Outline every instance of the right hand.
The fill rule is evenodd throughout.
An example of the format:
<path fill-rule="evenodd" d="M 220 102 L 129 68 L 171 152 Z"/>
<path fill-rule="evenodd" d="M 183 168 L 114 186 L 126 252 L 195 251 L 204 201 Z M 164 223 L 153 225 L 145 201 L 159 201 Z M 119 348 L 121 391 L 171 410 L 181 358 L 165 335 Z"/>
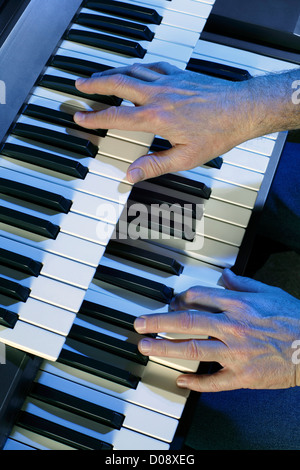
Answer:
<path fill-rule="evenodd" d="M 191 169 L 225 153 L 242 142 L 256 136 L 252 113 L 253 105 L 248 92 L 248 82 L 230 82 L 189 71 L 183 71 L 165 62 L 145 65 L 136 64 L 131 66 L 113 69 L 94 75 L 89 79 L 76 81 L 77 88 L 84 93 L 114 95 L 133 102 L 136 107 L 111 107 L 102 111 L 94 112 L 76 113 L 74 119 L 81 126 L 92 129 L 99 128 L 143 131 L 158 135 L 170 141 L 172 148 L 166 151 L 150 153 L 139 158 L 129 166 L 127 176 L 128 180 L 133 183 L 167 173 Z"/>

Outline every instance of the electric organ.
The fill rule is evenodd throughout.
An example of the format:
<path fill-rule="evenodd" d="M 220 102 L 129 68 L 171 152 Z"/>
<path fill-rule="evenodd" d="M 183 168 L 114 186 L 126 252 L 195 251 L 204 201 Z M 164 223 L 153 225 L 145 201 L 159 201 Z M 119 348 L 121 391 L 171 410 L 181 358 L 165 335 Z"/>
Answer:
<path fill-rule="evenodd" d="M 222 288 L 219 282 L 223 267 L 233 267 L 240 275 L 244 271 L 250 251 L 256 219 L 265 202 L 286 137 L 285 133 L 274 134 L 248 141 L 201 167 L 156 178 L 131 186 L 125 178 L 129 164 L 152 149 L 169 147 L 161 137 L 139 132 L 114 130 L 84 130 L 73 122 L 73 113 L 79 110 L 99 110 L 111 105 L 131 106 L 113 96 L 88 96 L 78 92 L 74 85 L 76 78 L 89 76 L 94 72 L 128 64 L 166 61 L 179 67 L 232 80 L 247 80 L 250 76 L 295 68 L 299 62 L 299 44 L 296 24 L 289 22 L 289 30 L 280 32 L 283 48 L 275 42 L 277 23 L 272 30 L 264 25 L 244 27 L 245 22 L 221 16 L 219 1 L 209 0 L 97 0 L 28 0 L 0 2 L 0 78 L 3 85 L 0 109 L 0 238 L 0 341 L 5 347 L 5 357 L 0 367 L 0 441 L 2 449 L 124 449 L 163 450 L 180 448 L 183 440 L 183 420 L 189 412 L 192 393 L 176 388 L 175 379 L 181 371 L 196 372 L 199 364 L 191 361 L 144 357 L 138 352 L 137 343 L 140 337 L 133 329 L 134 318 L 142 314 L 166 311 L 173 295 L 197 284 Z M 173 204 L 190 204 L 194 231 L 194 239 L 179 236 L 132 240 L 121 235 L 119 218 L 136 203 Z M 203 214 L 196 218 L 192 208 L 196 205 L 203 207 Z M 163 224 L 157 224 L 157 233 L 164 230 Z M 266 33 L 261 41 L 260 30 Z"/>

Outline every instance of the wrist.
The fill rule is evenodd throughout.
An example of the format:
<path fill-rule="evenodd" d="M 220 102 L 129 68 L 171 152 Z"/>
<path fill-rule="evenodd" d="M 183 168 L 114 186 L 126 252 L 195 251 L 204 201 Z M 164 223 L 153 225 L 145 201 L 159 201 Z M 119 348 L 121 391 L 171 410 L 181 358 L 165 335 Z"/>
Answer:
<path fill-rule="evenodd" d="M 244 94 L 245 111 L 248 119 L 248 131 L 252 138 L 272 133 L 300 128 L 300 105 L 297 100 L 293 99 L 294 90 L 293 85 L 300 77 L 299 69 L 281 74 L 272 74 L 253 78 L 245 82 L 241 82 L 241 86 Z"/>

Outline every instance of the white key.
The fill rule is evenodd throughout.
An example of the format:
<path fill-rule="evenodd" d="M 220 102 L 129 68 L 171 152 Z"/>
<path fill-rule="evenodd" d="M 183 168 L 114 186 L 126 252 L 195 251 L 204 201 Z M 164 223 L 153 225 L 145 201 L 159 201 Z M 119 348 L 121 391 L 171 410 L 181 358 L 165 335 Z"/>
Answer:
<path fill-rule="evenodd" d="M 129 58 L 126 56 L 117 55 L 101 49 L 66 40 L 61 43 L 60 47 L 67 50 L 77 52 L 84 54 L 90 58 L 87 60 L 98 60 L 102 63 L 107 63 L 112 66 L 129 65 L 136 63 L 147 63 L 158 62 L 162 60 L 162 56 L 154 54 L 146 54 L 143 59 L 135 58 Z M 168 62 L 184 70 L 186 66 L 186 61 L 181 61 L 177 59 L 172 58 L 168 58 Z M 192 53 L 193 48 L 190 48 L 190 53 Z M 171 23 L 170 26 L 174 26 Z"/>
<path fill-rule="evenodd" d="M 132 431 L 127 429 L 120 431 L 111 429 L 105 426 L 80 417 L 68 412 L 62 411 L 55 407 L 35 400 L 28 400 L 24 404 L 23 409 L 26 411 L 55 423 L 59 424 L 69 429 L 72 429 L 83 434 L 103 441 L 112 444 L 115 450 L 123 450 L 127 449 L 136 450 L 153 449 L 151 450 L 168 449 L 168 444 L 162 442 Z"/>
<path fill-rule="evenodd" d="M 135 404 L 175 418 L 180 418 L 182 414 L 189 392 L 188 390 L 180 389 L 176 386 L 176 377 L 180 374 L 176 370 L 168 368 L 159 364 L 149 361 L 146 367 L 139 368 L 143 375 L 136 389 L 132 389 L 112 382 L 69 366 L 66 366 L 58 362 L 53 363 L 47 362 L 43 362 L 41 369 L 59 376 L 83 385 L 92 389 L 100 391 L 114 397 L 120 398 L 127 402 Z M 132 367 L 132 364 L 127 363 L 128 367 Z"/>
<path fill-rule="evenodd" d="M 178 11 L 185 14 L 189 14 L 195 16 L 200 16 L 206 18 L 208 18 L 212 8 L 207 5 L 212 3 L 212 2 L 200 0 L 197 4 L 193 1 L 189 0 L 172 0 L 170 3 L 165 0 L 137 0 L 132 3 L 138 4 L 142 4 L 146 6 L 150 6 L 156 10 L 158 6 L 163 9 L 167 9 L 173 11 Z"/>
<path fill-rule="evenodd" d="M 147 52 L 147 54 L 160 56 L 166 59 L 172 59 L 180 61 L 187 63 L 189 60 L 193 51 L 191 47 L 176 43 L 176 47 L 175 48 L 171 37 L 169 41 L 162 41 L 159 39 L 154 38 L 151 42 L 145 41 L 137 41 Z M 97 30 L 83 26 L 79 25 L 74 25 L 71 29 L 71 31 L 76 31 L 97 32 Z M 135 57 L 128 60 L 127 56 L 124 57 L 124 61 L 133 62 L 137 59 Z M 110 36 L 117 37 L 119 36 L 105 33 L 109 39 Z"/>
<path fill-rule="evenodd" d="M 220 181 L 215 179 L 211 176 L 209 174 L 205 175 L 196 175 L 198 174 L 189 170 L 187 171 L 182 171 L 178 172 L 181 176 L 197 181 L 202 182 L 212 189 L 212 192 L 210 198 L 210 202 L 215 199 L 238 206 L 247 207 L 245 208 L 251 209 L 253 208 L 256 200 L 257 195 L 256 191 L 230 184 L 224 181 Z"/>
<path fill-rule="evenodd" d="M 19 319 L 27 323 L 31 324 L 62 336 L 67 336 L 74 322 L 76 314 L 72 312 L 29 297 L 25 303 L 19 302 L 9 305 L 8 309 L 13 312 L 19 315 Z"/>
<path fill-rule="evenodd" d="M 7 208 L 23 212 L 34 217 L 39 217 L 54 224 L 59 226 L 62 233 L 68 234 L 80 239 L 83 239 L 94 243 L 107 246 L 106 245 L 112 234 L 115 227 L 99 220 L 91 219 L 71 212 L 65 215 L 60 214 L 50 215 L 34 210 L 24 204 L 15 204 L 8 201 L 2 201 L 1 205 Z"/>
<path fill-rule="evenodd" d="M 21 255 L 25 255 L 35 261 L 42 263 L 42 267 L 40 273 L 41 275 L 79 287 L 83 289 L 87 289 L 94 274 L 94 268 L 68 259 L 57 256 L 34 247 L 26 246 L 13 240 L 7 238 L 1 237 L 1 247 L 7 250 Z"/>
<path fill-rule="evenodd" d="M 18 182 L 60 195 L 72 201 L 70 212 L 82 215 L 109 223 L 110 224 L 116 224 L 123 209 L 124 206 L 110 200 L 109 203 L 110 211 L 100 210 L 102 206 L 108 207 L 108 200 L 97 197 L 70 189 L 64 186 L 37 178 L 30 175 L 9 170 L 2 168 L 1 174 L 3 178 Z M 102 176 L 106 176 L 113 173 L 112 168 L 111 159 L 107 159 L 110 161 L 106 163 L 105 168 L 109 167 L 106 172 L 102 170 Z"/>
<path fill-rule="evenodd" d="M 37 277 L 27 277 L 17 281 L 11 272 L 8 268 L 4 271 L 3 267 L 0 271 L 3 278 L 17 282 L 23 286 L 31 289 L 30 296 L 33 298 L 70 311 L 77 312 L 79 309 L 84 298 L 85 290 L 45 277 L 41 275 Z M 5 272 L 6 272 L 12 275 L 6 275 Z"/>
<path fill-rule="evenodd" d="M 187 204 L 191 203 L 203 205 L 204 211 L 204 221 L 208 217 L 243 227 L 247 227 L 251 214 L 250 210 L 240 207 L 233 207 L 232 204 L 228 204 L 210 198 L 207 200 L 183 194 L 179 191 L 155 185 L 146 181 L 139 184 L 139 187 L 154 191 L 159 191 L 161 195 L 173 196 L 174 200 L 178 199 Z M 201 221 L 197 220 L 198 225 L 200 226 Z"/>
<path fill-rule="evenodd" d="M 157 39 L 187 46 L 194 47 L 197 42 L 199 38 L 199 33 L 193 31 L 189 31 L 176 27 L 166 25 L 162 23 L 158 25 L 152 24 L 147 24 L 147 26 L 154 34 L 154 38 Z M 110 18 L 114 16 L 104 12 L 97 12 L 94 10 L 83 8 L 80 13 L 94 14 L 95 16 L 99 15 Z M 147 50 L 147 44 L 145 41 L 145 47 Z M 138 40 L 132 39 L 138 42 Z M 111 34 L 110 32 L 106 34 Z"/>
<path fill-rule="evenodd" d="M 237 167 L 223 163 L 221 169 L 217 169 L 206 167 L 197 167 L 189 171 L 204 176 L 210 176 L 216 179 L 257 191 L 260 189 L 261 184 L 263 180 L 263 175 L 259 173 L 242 168 Z"/>
<path fill-rule="evenodd" d="M 117 181 L 99 176 L 95 173 L 89 172 L 86 176 L 84 180 L 76 179 L 32 165 L 20 162 L 15 159 L 3 156 L 0 157 L 0 166 L 6 168 L 39 178 L 44 179 L 50 182 L 63 185 L 73 190 L 80 191 L 84 193 L 121 204 L 125 204 L 130 193 L 132 185 L 125 182 L 120 183 Z M 38 149 L 42 151 L 49 151 L 49 148 L 45 145 L 19 139 L 13 137 L 9 137 L 7 142 L 31 148 Z M 52 149 L 51 148 L 51 153 L 58 155 L 67 156 L 62 152 L 58 152 Z M 93 163 L 93 167 L 96 168 L 96 163 Z M 114 168 L 109 168 L 112 173 Z M 98 166 L 101 167 L 101 160 Z"/>
<path fill-rule="evenodd" d="M 55 361 L 58 357 L 65 342 L 65 337 L 24 322 L 19 319 L 13 329 L 1 327 L 0 330 L 0 342 L 5 344 L 22 350 L 31 354 L 36 355 L 51 361 Z"/>
<path fill-rule="evenodd" d="M 194 54 L 200 54 L 210 58 L 213 58 L 225 60 L 240 67 L 243 66 L 252 67 L 258 71 L 265 72 L 278 72 L 288 70 L 292 70 L 296 68 L 295 64 L 280 60 L 243 50 L 207 41 L 200 40 L 195 47 Z"/>
<path fill-rule="evenodd" d="M 166 416 L 124 401 L 116 398 L 88 388 L 81 385 L 50 374 L 46 372 L 41 372 L 36 381 L 39 383 L 79 398 L 94 404 L 102 406 L 125 416 L 122 428 L 127 428 L 144 434 L 154 438 L 168 442 L 172 441 L 178 423 L 175 419 Z M 122 433 L 122 429 L 118 432 Z"/>
<path fill-rule="evenodd" d="M 239 146 L 222 155 L 223 161 L 226 163 L 246 168 L 255 171 L 262 173 L 265 173 L 270 159 L 266 156 L 245 150 L 242 150 Z M 273 150 L 273 145 L 272 148 L 270 156 Z M 269 139 L 265 139 L 266 142 Z"/>
<path fill-rule="evenodd" d="M 0 235 L 24 244 L 29 246 L 38 247 L 43 250 L 78 262 L 92 266 L 97 266 L 104 252 L 105 246 L 95 244 L 91 242 L 61 233 L 60 232 L 55 240 L 44 239 L 28 232 L 4 224 L 0 224 Z"/>
<path fill-rule="evenodd" d="M 5 443 L 3 450 L 13 451 L 18 450 L 33 450 L 35 449 L 31 446 L 30 446 L 18 441 L 11 438 L 8 438 Z"/>
<path fill-rule="evenodd" d="M 11 444 L 9 441 L 7 450 L 13 449 L 17 446 L 17 451 L 19 446 L 28 450 L 57 450 L 75 450 L 71 447 L 58 442 L 40 435 L 40 434 L 33 432 L 19 426 L 14 426 L 11 432 L 10 440 L 17 444 Z"/>
<path fill-rule="evenodd" d="M 176 27 L 199 32 L 201 31 L 206 22 L 206 20 L 210 13 L 211 8 L 208 4 L 202 3 L 197 4 L 194 6 L 192 2 L 186 3 L 177 1 L 179 2 L 175 2 L 174 7 L 167 5 L 167 8 L 160 6 L 155 5 L 155 9 L 162 17 L 162 24 L 169 24 Z M 138 1 L 131 1 L 131 3 L 137 5 L 141 3 Z M 187 10 L 184 9 L 186 5 Z M 147 3 L 151 5 L 151 2 Z M 201 18 L 203 19 L 201 22 Z"/>
<path fill-rule="evenodd" d="M 190 241 L 180 238 L 166 236 L 164 240 L 163 236 L 158 239 L 157 231 L 151 232 L 151 229 L 148 229 L 141 226 L 138 221 L 133 220 L 130 225 L 132 233 L 139 233 L 140 239 L 147 240 L 155 245 L 167 246 L 169 249 L 192 257 L 224 268 L 234 266 L 238 253 L 238 247 L 216 240 L 214 240 L 197 233 L 192 241 Z"/>
<path fill-rule="evenodd" d="M 71 102 L 70 95 L 66 95 L 40 87 L 36 87 L 33 94 L 29 97 L 28 102 L 30 104 L 34 104 L 59 111 L 63 109 L 67 112 L 71 114 L 79 110 L 84 110 L 88 111 L 105 109 L 109 106 L 96 102 L 95 102 L 74 96 Z M 125 131 L 113 129 L 109 129 L 107 132 L 107 136 L 121 139 L 140 145 L 147 147 L 151 145 L 153 139 L 153 135 L 145 132 L 129 131 Z M 52 75 L 69 77 L 71 75 L 52 67 L 47 69 Z M 69 51 L 61 50 L 58 54 L 66 56 L 70 56 Z M 82 56 L 78 59 L 86 59 L 86 56 Z M 48 97 L 48 93 L 52 93 L 52 95 Z M 45 96 L 45 98 L 39 96 L 39 94 Z M 76 79 L 77 75 L 72 77 Z"/>

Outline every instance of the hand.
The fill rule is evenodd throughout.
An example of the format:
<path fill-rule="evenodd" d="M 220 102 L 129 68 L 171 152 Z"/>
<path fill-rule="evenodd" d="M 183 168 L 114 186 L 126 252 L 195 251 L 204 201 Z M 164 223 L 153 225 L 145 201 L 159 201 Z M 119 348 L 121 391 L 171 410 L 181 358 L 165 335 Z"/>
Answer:
<path fill-rule="evenodd" d="M 172 148 L 166 151 L 152 153 L 139 158 L 128 168 L 127 179 L 133 183 L 169 172 L 191 169 L 223 154 L 242 142 L 256 136 L 253 132 L 253 118 L 251 114 L 253 107 L 252 99 L 248 92 L 247 82 L 234 83 L 192 72 L 181 70 L 166 63 L 156 63 L 145 65 L 136 64 L 131 66 L 109 70 L 85 80 L 78 79 L 75 86 L 83 93 L 115 95 L 134 103 L 135 107 L 123 106 L 110 108 L 97 112 L 76 113 L 74 117 L 76 123 L 86 128 L 109 128 L 142 131 L 158 135 L 170 141 Z"/>
<path fill-rule="evenodd" d="M 139 350 L 146 355 L 179 358 L 220 363 L 222 369 L 210 375 L 185 374 L 179 376 L 177 382 L 178 386 L 201 392 L 212 392 L 243 388 L 256 389 L 269 389 L 288 388 L 300 384 L 299 366 L 292 359 L 294 351 L 292 345 L 295 340 L 300 345 L 300 301 L 278 288 L 269 286 L 248 278 L 237 276 L 227 269 L 223 272 L 223 281 L 226 289 L 194 287 L 176 296 L 172 302 L 171 307 L 175 312 L 140 317 L 135 322 L 135 328 L 140 333 L 183 333 L 189 335 L 206 335 L 210 339 L 171 340 L 146 338 L 139 342 Z"/>

